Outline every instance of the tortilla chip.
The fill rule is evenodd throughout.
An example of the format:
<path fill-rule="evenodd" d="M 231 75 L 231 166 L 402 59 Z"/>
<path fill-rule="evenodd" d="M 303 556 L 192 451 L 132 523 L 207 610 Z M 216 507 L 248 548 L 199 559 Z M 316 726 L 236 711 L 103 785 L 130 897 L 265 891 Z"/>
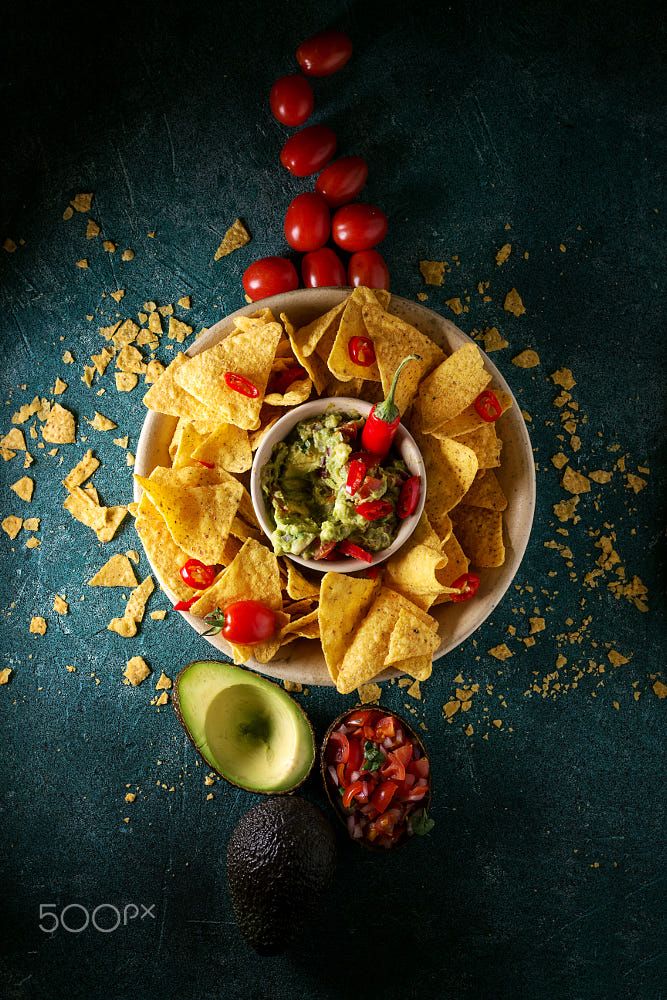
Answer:
<path fill-rule="evenodd" d="M 214 255 L 214 260 L 217 261 L 226 256 L 250 242 L 251 236 L 241 220 L 237 218 L 227 230 L 223 238 Z"/>
<path fill-rule="evenodd" d="M 414 543 L 411 538 L 385 565 L 385 575 L 384 580 L 387 586 L 406 597 L 426 612 L 443 590 L 437 578 L 437 570 L 445 567 L 447 559 L 440 550 L 421 543 Z"/>
<path fill-rule="evenodd" d="M 308 358 L 313 355 L 322 339 L 329 343 L 329 350 L 333 343 L 337 329 L 348 299 L 344 299 L 326 313 L 316 318 L 309 324 L 296 330 L 290 335 L 289 328 L 287 331 L 296 357 L 303 364 L 302 357 Z M 329 355 L 327 350 L 325 357 Z"/>
<path fill-rule="evenodd" d="M 507 508 L 508 501 L 494 472 L 490 469 L 479 471 L 472 485 L 461 501 L 462 506 L 476 507 L 501 512 Z"/>
<path fill-rule="evenodd" d="M 75 486 L 79 486 L 92 476 L 93 472 L 99 468 L 100 463 L 89 448 L 86 453 L 67 474 L 63 480 L 64 485 L 69 489 L 74 489 Z"/>
<path fill-rule="evenodd" d="M 27 502 L 31 502 L 34 490 L 35 483 L 29 476 L 23 476 L 9 487 L 18 497 Z"/>
<path fill-rule="evenodd" d="M 174 541 L 192 557 L 210 565 L 218 564 L 243 492 L 242 484 L 234 481 L 204 486 L 187 486 L 136 476 L 136 480 L 142 486 L 164 518 Z"/>
<path fill-rule="evenodd" d="M 162 588 L 166 586 L 176 600 L 188 600 L 192 595 L 192 591 L 184 582 L 179 572 L 180 568 L 189 558 L 188 554 L 174 542 L 163 518 L 149 499 L 145 492 L 142 498 L 142 509 L 138 512 L 135 524 L 136 529 L 146 554 L 157 575 Z"/>
<path fill-rule="evenodd" d="M 373 304 L 364 306 L 363 313 L 365 324 L 374 343 L 383 391 L 387 394 L 398 365 L 408 355 L 416 353 L 422 360 L 411 362 L 403 371 L 400 377 L 395 396 L 395 402 L 402 414 L 412 402 L 422 378 L 444 359 L 444 353 L 433 341 L 418 330 L 398 317 L 383 311 Z"/>
<path fill-rule="evenodd" d="M 181 426 L 177 447 L 172 459 L 173 468 L 178 469 L 186 466 L 195 464 L 194 453 L 199 446 L 205 441 L 208 435 L 200 433 L 197 429 L 194 423 L 187 422 Z"/>
<path fill-rule="evenodd" d="M 363 306 L 371 301 L 377 307 L 378 303 L 374 293 L 368 288 L 360 286 L 355 288 L 347 300 L 327 362 L 328 367 L 335 377 L 342 381 L 347 381 L 356 377 L 365 380 L 380 381 L 380 374 L 376 360 L 367 367 L 356 364 L 349 355 L 349 341 L 354 337 L 368 337 L 369 333 L 364 322 Z"/>
<path fill-rule="evenodd" d="M 282 609 L 282 599 L 278 561 L 274 553 L 261 543 L 249 538 L 243 545 L 238 555 L 220 575 L 211 587 L 206 590 L 191 609 L 192 614 L 202 618 L 218 608 L 223 609 L 237 600 L 258 600 L 277 611 Z"/>
<path fill-rule="evenodd" d="M 289 596 L 292 600 L 297 601 L 306 598 L 319 598 L 320 592 L 320 587 L 301 574 L 291 560 L 286 559 L 287 579 L 286 589 Z"/>
<path fill-rule="evenodd" d="M 372 601 L 375 589 L 374 581 L 350 576 L 345 574 L 327 573 L 322 578 L 320 589 L 319 619 L 323 652 L 330 676 L 335 683 L 342 662 L 356 628 L 366 613 Z"/>
<path fill-rule="evenodd" d="M 314 639 L 320 637 L 320 627 L 317 608 L 301 617 L 294 619 L 284 626 L 280 633 L 281 645 L 285 645 L 299 637 Z"/>
<path fill-rule="evenodd" d="M 299 405 L 307 400 L 311 394 L 313 383 L 311 376 L 296 380 L 289 385 L 288 389 L 285 393 L 271 392 L 265 396 L 264 403 L 270 405 L 278 407 L 283 407 Z"/>
<path fill-rule="evenodd" d="M 133 637 L 137 632 L 137 626 L 143 619 L 147 602 L 154 589 L 154 583 L 150 575 L 143 580 L 141 584 L 132 591 L 126 605 L 123 617 L 113 619 L 106 628 L 126 638 Z"/>
<path fill-rule="evenodd" d="M 479 393 L 491 382 L 491 377 L 484 368 L 482 353 L 475 344 L 467 344 L 456 351 L 442 362 L 422 383 L 419 390 L 419 408 L 422 430 L 426 432 L 437 430 L 446 422 L 452 419 L 473 403 Z"/>
<path fill-rule="evenodd" d="M 432 433 L 438 437 L 456 437 L 468 433 L 488 424 L 477 412 L 473 403 L 455 417 L 444 424 Z M 493 392 L 501 406 L 502 413 L 506 412 L 512 405 L 512 398 L 510 394 L 500 389 L 494 389 Z"/>
<path fill-rule="evenodd" d="M 433 528 L 440 538 L 444 537 L 446 525 L 442 517 L 457 505 L 473 483 L 478 467 L 477 457 L 471 449 L 454 439 L 439 440 L 428 436 L 420 436 L 419 443 L 426 468 L 427 485 L 425 507 L 426 513 Z"/>
<path fill-rule="evenodd" d="M 432 655 L 412 657 L 396 662 L 391 665 L 395 670 L 408 675 L 419 681 L 427 680 L 432 675 Z"/>
<path fill-rule="evenodd" d="M 78 485 L 68 490 L 69 494 L 62 506 L 76 519 L 93 530 L 100 541 L 107 542 L 112 539 L 127 513 L 127 506 L 114 506 L 108 507 L 100 506 L 95 492 L 92 496 Z"/>
<path fill-rule="evenodd" d="M 42 436 L 45 441 L 55 444 L 63 444 L 76 443 L 76 426 L 74 414 L 57 402 L 51 409 L 46 421 L 42 428 Z"/>
<path fill-rule="evenodd" d="M 299 617 L 312 611 L 314 598 L 304 598 L 289 604 L 283 604 L 283 610 L 292 618 Z"/>
<path fill-rule="evenodd" d="M 180 352 L 143 397 L 143 401 L 146 406 L 155 411 L 184 418 L 188 421 L 214 419 L 214 415 L 210 409 L 183 388 L 176 380 L 177 373 L 192 360 Z"/>
<path fill-rule="evenodd" d="M 345 644 L 346 650 L 336 678 L 336 687 L 341 694 L 348 694 L 383 671 L 392 631 L 401 611 L 388 596 L 388 591 L 383 587 L 373 601 L 368 611 L 351 638 L 347 635 Z M 321 627 L 323 639 L 328 632 L 321 618 Z"/>
<path fill-rule="evenodd" d="M 406 609 L 401 608 L 390 638 L 388 652 L 385 661 L 385 667 L 400 661 L 415 657 L 431 657 L 440 642 L 436 622 L 429 626 Z"/>
<path fill-rule="evenodd" d="M 455 439 L 459 443 L 471 449 L 477 457 L 480 469 L 488 469 L 500 466 L 500 454 L 502 447 L 502 441 L 497 435 L 494 423 L 486 423 L 476 429 Z"/>
<path fill-rule="evenodd" d="M 282 329 L 278 323 L 264 323 L 259 320 L 249 320 L 241 331 L 233 334 L 203 353 L 188 360 L 175 374 L 176 382 L 219 416 L 219 420 L 232 423 L 239 427 L 252 430 L 259 428 L 259 415 L 277 344 L 282 336 Z M 226 371 L 238 374 L 249 380 L 258 390 L 258 397 L 251 398 L 229 388 L 224 379 Z"/>
<path fill-rule="evenodd" d="M 250 469 L 252 464 L 252 452 L 249 439 L 248 431 L 237 427 L 232 424 L 222 423 L 197 446 L 191 457 L 197 461 L 204 461 L 223 468 L 232 473 L 242 473 Z"/>
<path fill-rule="evenodd" d="M 455 532 L 463 550 L 469 558 L 472 565 L 481 568 L 497 567 L 503 565 L 505 558 L 505 549 L 503 539 L 502 514 L 499 512 L 470 507 L 458 507 L 451 514 Z"/>
<path fill-rule="evenodd" d="M 2 530 L 4 530 L 11 540 L 15 539 L 19 533 L 23 524 L 23 518 L 13 515 L 9 515 L 4 518 L 1 524 Z"/>
<path fill-rule="evenodd" d="M 88 586 L 135 588 L 138 584 L 131 562 L 125 554 L 114 554 L 97 572 L 88 582 Z"/>

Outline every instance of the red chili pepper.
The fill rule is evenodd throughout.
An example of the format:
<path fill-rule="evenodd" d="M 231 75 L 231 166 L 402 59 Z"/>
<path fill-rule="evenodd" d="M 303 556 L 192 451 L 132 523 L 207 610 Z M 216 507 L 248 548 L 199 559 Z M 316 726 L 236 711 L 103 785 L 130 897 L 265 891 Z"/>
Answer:
<path fill-rule="evenodd" d="M 397 507 L 397 514 L 400 519 L 404 519 L 413 514 L 418 506 L 421 490 L 421 481 L 420 476 L 416 475 L 410 477 L 404 482 L 400 492 Z"/>
<path fill-rule="evenodd" d="M 207 460 L 197 460 L 199 464 L 208 469 L 213 469 L 214 467 L 214 463 L 206 461 Z"/>
<path fill-rule="evenodd" d="M 190 587 L 197 590 L 203 590 L 208 588 L 214 582 L 216 571 L 214 566 L 205 564 L 199 560 L 191 558 L 180 568 L 180 574 L 185 583 Z"/>
<path fill-rule="evenodd" d="M 383 499 L 375 499 L 377 500 L 365 501 L 355 507 L 355 512 L 368 521 L 375 521 L 387 516 L 392 513 L 394 509 L 393 505 L 390 501 Z"/>
<path fill-rule="evenodd" d="M 400 413 L 394 401 L 394 397 L 398 379 L 404 367 L 411 361 L 421 360 L 419 355 L 409 355 L 401 361 L 395 372 L 388 395 L 384 401 L 373 405 L 362 431 L 361 441 L 363 448 L 383 458 L 390 450 L 395 434 L 400 422 Z"/>
<path fill-rule="evenodd" d="M 370 367 L 376 362 L 376 356 L 374 346 L 370 338 L 363 336 L 353 336 L 348 343 L 348 354 L 353 363 L 361 367 Z"/>
<path fill-rule="evenodd" d="M 231 390 L 235 391 L 244 396 L 251 398 L 257 398 L 259 395 L 259 389 L 255 384 L 245 377 L 237 373 L 227 371 L 224 375 L 224 379 L 226 384 Z"/>
<path fill-rule="evenodd" d="M 480 578 L 477 574 L 471 573 L 464 573 L 451 584 L 451 588 L 460 589 L 462 593 L 456 594 L 451 594 L 450 599 L 452 602 L 459 603 L 467 601 L 474 597 L 480 585 Z"/>
<path fill-rule="evenodd" d="M 174 610 L 181 611 L 189 611 L 193 604 L 200 599 L 200 594 L 196 594 L 188 600 L 180 600 L 173 605 Z"/>
<path fill-rule="evenodd" d="M 502 407 L 497 397 L 493 391 L 489 390 L 485 390 L 474 400 L 474 407 L 479 416 L 486 422 L 495 422 L 502 414 Z"/>
<path fill-rule="evenodd" d="M 293 382 L 306 378 L 308 374 L 305 369 L 298 365 L 292 365 L 276 375 L 276 377 L 270 382 L 267 392 L 274 393 L 285 394 Z"/>
<path fill-rule="evenodd" d="M 372 562 L 373 556 L 372 554 L 360 546 L 347 540 L 343 540 L 338 545 L 338 553 L 347 557 L 364 561 L 369 563 Z"/>

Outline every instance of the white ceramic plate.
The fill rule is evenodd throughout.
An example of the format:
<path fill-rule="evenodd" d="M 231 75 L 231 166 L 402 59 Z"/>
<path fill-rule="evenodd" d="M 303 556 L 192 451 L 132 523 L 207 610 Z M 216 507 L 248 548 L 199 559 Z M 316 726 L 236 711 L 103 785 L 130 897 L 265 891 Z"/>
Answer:
<path fill-rule="evenodd" d="M 444 655 L 468 638 L 494 610 L 516 575 L 529 539 L 534 514 L 536 489 L 532 445 L 519 407 L 515 399 L 514 404 L 498 423 L 498 432 L 503 441 L 501 468 L 495 470 L 508 500 L 508 507 L 504 514 L 506 557 L 503 567 L 483 570 L 476 600 L 457 604 L 446 604 L 435 607 L 431 612 L 438 621 L 441 643 L 434 655 L 434 660 Z M 277 315 L 285 311 L 297 328 L 326 312 L 349 294 L 350 290 L 321 288 L 294 291 L 247 305 L 209 328 L 186 352 L 195 355 L 217 343 L 231 332 L 235 317 L 250 314 L 267 305 Z M 285 647 L 282 657 L 261 665 L 250 659 L 247 665 L 268 676 L 311 684 L 332 686 L 319 643 L 309 640 L 298 640 Z M 448 320 L 418 303 L 392 295 L 389 310 L 413 325 L 450 353 L 470 341 L 469 337 Z M 138 442 L 134 472 L 147 477 L 156 465 L 170 466 L 168 448 L 177 419 L 148 410 Z M 485 364 L 493 380 L 492 385 L 511 393 L 511 388 L 487 356 Z M 230 655 L 229 647 L 221 635 L 205 639 L 223 654 Z M 181 614 L 200 635 L 207 628 L 202 621 L 187 613 Z M 152 566 L 160 585 L 173 604 L 175 598 Z M 135 483 L 135 500 L 140 499 L 141 489 Z"/>

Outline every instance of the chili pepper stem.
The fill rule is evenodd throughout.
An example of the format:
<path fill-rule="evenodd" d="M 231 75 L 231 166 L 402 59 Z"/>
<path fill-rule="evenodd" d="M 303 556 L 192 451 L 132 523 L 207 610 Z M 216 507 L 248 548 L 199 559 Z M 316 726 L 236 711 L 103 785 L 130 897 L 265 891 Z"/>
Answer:
<path fill-rule="evenodd" d="M 407 356 L 401 361 L 396 370 L 393 377 L 388 394 L 384 400 L 376 405 L 374 411 L 376 418 L 388 423 L 393 422 L 399 414 L 399 410 L 394 401 L 395 392 L 401 372 L 410 361 L 421 361 L 421 356 L 413 354 Z"/>

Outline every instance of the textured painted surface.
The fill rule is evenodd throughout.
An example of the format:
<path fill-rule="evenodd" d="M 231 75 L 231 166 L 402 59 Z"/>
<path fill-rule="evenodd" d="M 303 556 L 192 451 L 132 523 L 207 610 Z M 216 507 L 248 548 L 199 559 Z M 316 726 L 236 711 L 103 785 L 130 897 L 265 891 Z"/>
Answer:
<path fill-rule="evenodd" d="M 370 857 L 342 841 L 337 888 L 301 950 L 259 963 L 242 943 L 230 914 L 223 864 L 227 833 L 255 798 L 216 784 L 210 791 L 171 710 L 151 707 L 152 681 L 135 690 L 120 684 L 126 658 L 137 653 L 168 673 L 208 650 L 173 614 L 126 641 L 104 630 L 123 603 L 118 591 L 91 592 L 84 583 L 111 553 L 136 546 L 131 523 L 106 547 L 62 512 L 60 479 L 84 448 L 65 445 L 54 459 L 35 449 L 36 497 L 26 506 L 6 488 L 22 474 L 19 458 L 2 464 L 2 513 L 40 516 L 42 546 L 33 551 L 3 535 L 2 664 L 15 672 L 1 692 L 2 922 L 0 981 L 6 997 L 339 997 L 357 993 L 368 969 L 378 995 L 473 998 L 660 998 L 665 974 L 662 876 L 664 707 L 652 692 L 653 676 L 665 668 L 658 551 L 664 517 L 658 485 L 663 440 L 664 298 L 661 286 L 658 26 L 644 5 L 565 4 L 427 5 L 368 3 L 286 5 L 267 18 L 266 7 L 232 2 L 216 13 L 212 4 L 117 6 L 109 16 L 25 10 L 5 38 L 1 235 L 27 241 L 13 255 L 0 250 L 3 431 L 17 405 L 49 390 L 57 374 L 70 383 L 63 397 L 104 464 L 94 480 L 109 503 L 130 499 L 130 476 L 112 434 L 127 432 L 134 447 L 142 418 L 138 391 L 119 397 L 111 387 L 99 399 L 79 381 L 82 365 L 102 341 L 96 330 L 116 314 L 102 291 L 127 290 L 119 310 L 130 316 L 149 298 L 163 303 L 191 293 L 195 324 L 208 324 L 241 304 L 240 275 L 252 257 L 281 250 L 281 212 L 292 194 L 307 187 L 278 169 L 277 154 L 283 132 L 269 117 L 265 96 L 275 75 L 291 70 L 293 45 L 328 19 L 349 27 L 358 50 L 344 74 L 316 84 L 317 113 L 338 131 L 341 151 L 367 155 L 371 172 L 366 198 L 381 203 L 392 219 L 385 250 L 397 293 L 412 297 L 422 289 L 417 260 L 460 258 L 442 289 L 430 289 L 428 305 L 447 313 L 446 298 L 469 293 L 471 309 L 457 320 L 466 331 L 497 323 L 511 347 L 495 356 L 529 413 L 539 469 L 538 520 L 517 584 L 479 634 L 439 665 L 416 708 L 434 761 L 436 828 L 430 838 L 386 858 Z M 549 458 L 563 446 L 550 373 L 563 365 L 575 371 L 582 449 L 573 459 L 583 469 L 609 469 L 625 453 L 628 471 L 649 465 L 648 486 L 636 498 L 620 472 L 580 501 L 581 522 L 559 536 L 551 505 L 565 497 Z M 155 904 L 156 916 L 109 934 L 38 931 L 39 904 Z M 599 553 L 588 530 L 609 533 L 613 524 L 623 565 L 649 586 L 649 614 L 613 597 L 602 577 L 594 590 L 581 585 Z M 84 237 L 85 216 L 60 219 L 70 196 L 94 190 L 93 216 L 119 248 L 114 256 Z M 254 233 L 252 245 L 216 265 L 211 258 L 223 231 L 239 213 Z M 546 698 L 524 693 L 551 671 L 560 650 L 570 662 L 553 684 L 571 682 L 575 663 L 585 672 L 575 691 Z M 329 691 L 301 697 L 319 733 L 347 701 Z M 480 685 L 469 714 L 442 719 L 459 675 Z M 511 358 L 525 347 L 537 348 L 543 364 L 528 372 L 513 368 Z M 531 649 L 519 642 L 536 607 L 547 623 Z M 503 294 L 515 285 L 528 311 L 517 319 L 502 311 Z M 97 407 L 120 428 L 106 436 L 85 425 Z M 500 664 L 485 652 L 505 640 L 516 655 Z M 46 637 L 27 635 L 32 614 L 48 617 Z M 68 617 L 50 611 L 56 591 L 71 601 Z M 399 710 L 408 698 L 395 686 L 382 699 Z M 495 253 L 505 241 L 514 246 L 508 263 L 496 268 Z M 605 643 L 633 659 L 614 669 Z M 544 542 L 570 546 L 573 566 Z M 489 279 L 492 302 L 484 304 L 475 287 Z M 579 643 L 563 640 L 591 615 Z M 129 245 L 137 257 L 124 265 L 119 252 Z M 59 362 L 66 347 L 76 356 L 74 366 Z M 323 802 L 314 778 L 307 794 Z M 157 593 L 149 608 L 167 606 Z M 128 784 L 138 799 L 124 803 Z"/>

